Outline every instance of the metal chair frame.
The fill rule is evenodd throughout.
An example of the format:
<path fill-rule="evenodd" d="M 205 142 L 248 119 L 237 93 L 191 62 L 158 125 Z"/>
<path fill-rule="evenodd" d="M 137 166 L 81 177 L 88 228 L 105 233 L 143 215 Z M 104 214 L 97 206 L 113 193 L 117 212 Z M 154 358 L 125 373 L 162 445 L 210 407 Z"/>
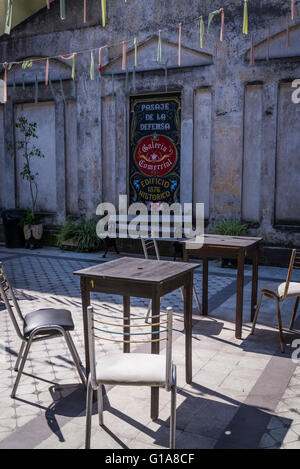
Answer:
<path fill-rule="evenodd" d="M 149 250 L 154 248 L 157 260 L 160 260 L 160 256 L 157 242 L 155 238 L 151 238 L 147 239 L 141 238 L 142 245 L 145 258 L 145 259 L 149 259 L 148 250 Z M 193 286 L 193 294 L 196 301 L 199 312 L 201 315 L 202 311 L 201 306 L 194 283 Z M 150 300 L 148 307 L 145 321 L 148 323 L 152 307 L 152 300 Z M 184 291 L 183 287 L 179 290 L 181 290 L 182 299 L 184 299 Z"/>
<path fill-rule="evenodd" d="M 296 300 L 290 323 L 289 328 L 291 330 L 293 330 L 295 319 L 299 304 L 300 299 L 300 295 L 293 295 L 289 294 L 289 288 L 291 280 L 293 269 L 300 269 L 300 251 L 298 254 L 296 249 L 293 249 L 291 254 L 289 266 L 284 289 L 283 295 L 280 297 L 266 288 L 262 287 L 260 293 L 255 314 L 251 331 L 251 334 L 254 334 L 255 328 L 257 322 L 258 316 L 262 301 L 263 295 L 270 299 L 274 300 L 276 303 L 280 341 L 282 353 L 286 352 L 285 351 L 285 343 L 283 335 L 282 322 L 281 312 L 280 305 L 287 297 L 296 297 Z"/>
<path fill-rule="evenodd" d="M 4 271 L 2 263 L 0 261 L 0 296 L 3 300 L 18 336 L 21 340 L 21 345 L 15 366 L 14 371 L 18 372 L 11 395 L 12 398 L 15 398 L 17 390 L 30 348 L 33 342 L 36 342 L 51 339 L 63 336 L 65 340 L 83 385 L 86 387 L 86 378 L 81 367 L 82 364 L 76 348 L 71 336 L 70 332 L 65 330 L 62 326 L 55 324 L 37 327 L 36 327 L 27 338 L 21 331 L 17 318 L 25 326 L 25 319 L 21 312 L 17 299 Z M 9 291 L 13 306 L 13 308 L 7 295 Z M 14 308 L 16 312 L 16 316 L 13 309 Z"/>
<path fill-rule="evenodd" d="M 171 391 L 171 405 L 170 428 L 170 448 L 175 449 L 176 419 L 176 396 L 177 388 L 176 367 L 172 362 L 172 308 L 167 308 L 166 312 L 151 318 L 154 319 L 159 318 L 156 324 L 135 323 L 134 325 L 101 322 L 99 323 L 116 326 L 122 328 L 122 332 L 107 331 L 99 329 L 102 333 L 119 334 L 123 334 L 123 340 L 100 337 L 93 332 L 98 329 L 94 323 L 99 322 L 94 319 L 94 315 L 103 316 L 101 313 L 94 313 L 93 306 L 88 306 L 88 342 L 90 358 L 90 373 L 88 378 L 86 412 L 86 427 L 85 448 L 90 450 L 91 434 L 91 427 L 93 400 L 93 391 L 97 391 L 98 413 L 99 423 L 100 427 L 104 425 L 103 412 L 103 398 L 102 389 L 103 383 L 97 380 L 96 371 L 95 339 L 103 340 L 107 340 L 120 343 L 146 343 L 157 342 L 167 340 L 166 353 L 166 376 L 164 386 L 167 391 Z M 130 328 L 140 327 L 142 328 L 155 326 L 160 328 L 163 324 L 164 330 L 154 330 L 154 332 L 131 332 Z M 131 340 L 131 336 L 147 335 L 151 334 L 152 340 Z M 115 379 L 112 383 L 105 382 L 105 384 L 122 385 L 128 385 L 132 386 L 141 384 L 133 382 L 116 382 Z M 166 321 L 160 322 L 161 315 L 168 316 Z M 163 333 L 167 335 L 163 338 L 157 338 Z M 142 384 L 146 386 L 158 386 L 154 384 Z M 111 316 L 115 321 L 117 316 Z M 134 318 L 140 320 L 142 318 Z"/>

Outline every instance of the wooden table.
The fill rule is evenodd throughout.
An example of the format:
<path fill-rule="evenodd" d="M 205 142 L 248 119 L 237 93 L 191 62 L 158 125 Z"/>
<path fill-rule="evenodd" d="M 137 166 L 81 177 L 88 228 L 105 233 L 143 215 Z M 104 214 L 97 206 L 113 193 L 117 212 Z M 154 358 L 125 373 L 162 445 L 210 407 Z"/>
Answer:
<path fill-rule="evenodd" d="M 130 324 L 130 296 L 152 299 L 152 316 L 160 314 L 160 298 L 166 294 L 184 286 L 184 314 L 185 336 L 186 378 L 186 382 L 190 383 L 192 379 L 192 305 L 193 283 L 193 270 L 200 266 L 196 264 L 171 262 L 124 257 L 112 261 L 103 263 L 74 272 L 74 274 L 80 276 L 82 300 L 86 367 L 87 376 L 90 369 L 90 360 L 88 346 L 87 308 L 90 304 L 90 292 L 98 292 L 114 294 L 123 296 L 124 318 L 124 324 Z M 151 388 L 151 418 L 154 420 L 158 418 L 159 388 Z M 159 342 L 152 342 L 151 347 L 151 353 L 159 354 Z M 124 344 L 124 352 L 130 352 L 130 344 Z M 151 331 L 155 332 L 157 326 L 153 326 Z"/>
<path fill-rule="evenodd" d="M 245 258 L 246 254 L 251 254 L 253 264 L 252 275 L 252 289 L 251 312 L 251 321 L 253 320 L 256 307 L 257 299 L 258 266 L 259 243 L 263 238 L 214 235 L 206 234 L 204 237 L 203 247 L 196 249 L 191 249 L 187 248 L 187 242 L 183 240 L 183 260 L 189 263 L 190 256 L 203 259 L 203 274 L 202 297 L 202 314 L 208 315 L 208 260 L 215 258 L 230 258 L 237 259 L 237 285 L 236 308 L 236 322 L 235 335 L 237 339 L 242 339 L 243 305 L 244 269 Z"/>

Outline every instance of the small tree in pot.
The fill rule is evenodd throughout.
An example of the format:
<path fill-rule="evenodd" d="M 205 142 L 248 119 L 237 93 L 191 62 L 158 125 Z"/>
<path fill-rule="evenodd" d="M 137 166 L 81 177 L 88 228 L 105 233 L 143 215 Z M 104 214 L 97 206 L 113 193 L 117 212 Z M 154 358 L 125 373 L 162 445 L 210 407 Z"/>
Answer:
<path fill-rule="evenodd" d="M 26 209 L 21 221 L 24 228 L 24 234 L 26 242 L 25 247 L 32 249 L 40 246 L 40 241 L 43 234 L 43 226 L 40 218 L 36 213 L 36 206 L 38 195 L 38 188 L 37 179 L 38 173 L 32 170 L 32 161 L 38 158 L 44 158 L 44 154 L 40 150 L 33 142 L 36 139 L 38 139 L 36 122 L 30 122 L 22 115 L 17 121 L 15 125 L 20 134 L 20 139 L 16 141 L 16 150 L 19 151 L 24 159 L 24 163 L 23 168 L 20 174 L 24 180 L 28 181 L 31 201 L 31 207 Z"/>

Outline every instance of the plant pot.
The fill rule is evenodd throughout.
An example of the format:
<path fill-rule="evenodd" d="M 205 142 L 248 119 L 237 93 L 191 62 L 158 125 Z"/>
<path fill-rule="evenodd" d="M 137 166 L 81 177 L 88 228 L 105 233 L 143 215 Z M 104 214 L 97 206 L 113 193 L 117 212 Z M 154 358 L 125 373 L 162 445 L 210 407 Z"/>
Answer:
<path fill-rule="evenodd" d="M 43 234 L 43 224 L 37 224 L 33 225 L 26 225 L 24 226 L 25 248 L 32 249 L 40 248 L 41 246 L 41 241 Z"/>

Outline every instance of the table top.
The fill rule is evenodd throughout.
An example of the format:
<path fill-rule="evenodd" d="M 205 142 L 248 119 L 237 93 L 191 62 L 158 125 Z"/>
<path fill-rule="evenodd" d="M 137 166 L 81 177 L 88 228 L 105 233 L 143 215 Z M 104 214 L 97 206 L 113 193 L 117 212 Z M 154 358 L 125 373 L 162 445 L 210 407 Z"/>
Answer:
<path fill-rule="evenodd" d="M 200 266 L 199 264 L 191 263 L 152 260 L 140 258 L 123 257 L 115 260 L 99 264 L 83 269 L 74 272 L 74 275 L 78 275 L 91 278 L 104 279 L 127 280 L 135 282 L 158 284 L 173 279 L 185 273 L 188 273 Z"/>
<path fill-rule="evenodd" d="M 224 247 L 244 248 L 248 248 L 262 241 L 262 238 L 258 237 L 253 237 L 229 236 L 223 235 L 205 234 L 204 237 L 203 247 L 207 246 Z M 186 239 L 183 243 L 190 243 Z"/>

